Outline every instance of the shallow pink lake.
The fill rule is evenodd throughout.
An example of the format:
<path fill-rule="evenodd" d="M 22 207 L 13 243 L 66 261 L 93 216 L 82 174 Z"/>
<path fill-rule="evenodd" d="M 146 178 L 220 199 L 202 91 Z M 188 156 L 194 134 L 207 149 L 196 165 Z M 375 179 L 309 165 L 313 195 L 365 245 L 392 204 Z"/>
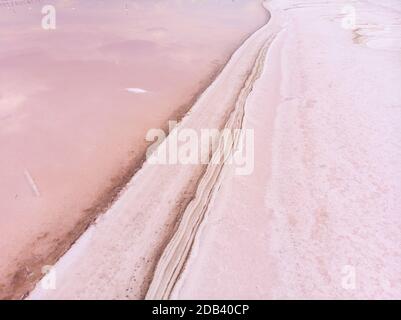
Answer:
<path fill-rule="evenodd" d="M 203 88 L 245 38 L 265 22 L 266 14 L 258 0 L 148 1 L 34 1 L 19 1 L 0 0 L 0 266 L 0 297 L 19 297 L 40 265 L 53 263 L 57 257 L 78 235 L 79 231 L 102 202 L 142 158 L 146 147 L 144 137 L 148 129 L 161 127 L 186 111 L 192 98 Z M 56 30 L 42 29 L 42 6 L 52 3 L 56 10 Z"/>

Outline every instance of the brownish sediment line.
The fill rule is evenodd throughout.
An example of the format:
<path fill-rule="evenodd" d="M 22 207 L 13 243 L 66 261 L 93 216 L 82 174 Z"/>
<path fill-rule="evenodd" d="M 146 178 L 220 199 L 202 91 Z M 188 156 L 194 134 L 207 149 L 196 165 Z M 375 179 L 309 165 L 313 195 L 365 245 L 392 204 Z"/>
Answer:
<path fill-rule="evenodd" d="M 29 295 L 29 299 L 57 299 L 104 298 L 109 299 L 122 298 L 134 299 L 143 298 L 150 281 L 156 264 L 166 244 L 174 233 L 184 210 L 192 199 L 204 169 L 203 165 L 184 167 L 146 164 L 128 185 L 123 194 L 102 219 L 85 234 L 62 258 L 55 266 L 58 271 L 59 284 L 56 291 L 48 292 L 39 286 Z M 178 130 L 188 128 L 219 128 L 224 125 L 238 98 L 238 94 L 243 88 L 244 82 L 253 66 L 259 51 L 263 44 L 264 33 L 258 32 L 255 36 L 256 42 L 252 40 L 246 44 L 246 49 L 241 47 L 231 59 L 218 78 L 197 101 L 196 106 L 181 123 Z M 112 292 L 107 290 L 111 280 L 114 284 Z M 159 192 L 163 192 L 163 203 L 160 203 Z M 220 89 L 231 84 L 227 91 Z M 230 84 L 230 79 L 235 81 Z"/>
<path fill-rule="evenodd" d="M 102 192 L 92 206 L 85 210 L 85 215 L 73 228 L 64 235 L 57 238 L 59 239 L 50 250 L 48 256 L 36 256 L 27 258 L 24 262 L 20 262 L 16 272 L 9 275 L 10 285 L 0 285 L 0 299 L 24 299 L 43 276 L 41 269 L 45 265 L 54 265 L 62 255 L 64 255 L 84 232 L 95 222 L 99 215 L 105 213 L 118 198 L 128 183 L 141 168 L 146 160 L 146 151 L 151 142 L 148 142 L 146 148 L 140 151 L 141 157 L 136 157 L 128 167 L 112 179 L 113 183 Z M 204 91 L 216 78 L 230 58 L 223 65 L 218 67 L 205 82 L 198 91 L 188 102 L 179 107 L 177 111 L 171 114 L 168 121 L 173 120 L 181 121 L 186 114 Z M 32 246 L 19 256 L 31 256 Z M 162 124 L 161 127 L 166 133 L 168 129 L 168 124 Z M 44 236 L 35 240 L 42 241 L 47 238 Z"/>
<path fill-rule="evenodd" d="M 42 244 L 48 235 L 40 236 L 30 247 L 23 250 L 20 256 L 28 257 L 23 261 L 18 263 L 17 271 L 13 272 L 8 275 L 9 282 L 5 284 L 0 284 L 0 299 L 22 299 L 28 295 L 35 285 L 43 276 L 41 269 L 46 265 L 54 265 L 71 247 L 77 240 L 96 220 L 99 216 L 108 210 L 111 206 L 119 197 L 127 184 L 142 167 L 146 159 L 146 149 L 149 144 L 139 153 L 143 156 L 133 158 L 130 165 L 129 165 L 112 179 L 112 183 L 101 192 L 93 205 L 84 211 L 85 215 L 70 230 L 56 239 L 50 244 Z M 163 245 L 157 251 L 155 258 L 155 262 L 149 272 L 148 283 L 144 283 L 143 298 L 146 293 L 157 262 L 169 241 L 175 232 L 182 215 L 188 205 L 195 196 L 197 187 L 203 174 L 203 172 L 197 181 L 188 186 L 189 194 L 183 197 L 181 202 L 177 207 L 176 217 L 168 231 L 169 236 L 163 241 Z M 207 80 L 205 80 L 196 93 L 192 96 L 188 102 L 179 107 L 166 121 L 173 119 L 179 121 L 183 118 L 196 102 L 202 94 L 210 85 L 222 71 L 237 49 L 237 47 L 227 58 L 225 62 L 217 67 Z M 32 248 L 40 242 L 47 254 L 32 254 Z M 245 41 L 256 31 L 264 25 L 258 27 L 242 40 L 238 47 L 242 46 Z M 168 125 L 164 123 L 160 125 L 163 130 L 167 131 Z M 269 13 L 266 20 L 269 21 Z"/>

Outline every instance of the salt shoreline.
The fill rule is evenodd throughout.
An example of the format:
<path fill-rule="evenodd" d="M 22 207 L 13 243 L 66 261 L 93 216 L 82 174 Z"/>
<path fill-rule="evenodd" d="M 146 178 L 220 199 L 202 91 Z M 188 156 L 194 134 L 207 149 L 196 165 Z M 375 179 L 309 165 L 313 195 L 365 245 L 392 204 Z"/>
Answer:
<path fill-rule="evenodd" d="M 143 167 L 134 177 L 116 203 L 90 227 L 78 241 L 59 261 L 55 266 L 60 284 L 55 291 L 50 292 L 42 289 L 39 283 L 28 299 L 78 299 L 82 298 L 107 299 L 141 299 L 145 297 L 157 262 L 165 247 L 175 230 L 177 222 L 192 199 L 205 172 L 205 166 L 201 164 L 193 166 L 169 165 L 153 165 L 145 162 Z M 242 44 L 231 57 L 223 70 L 200 97 L 187 115 L 178 126 L 177 130 L 188 128 L 199 130 L 203 128 L 222 128 L 227 121 L 228 111 L 234 110 L 238 95 L 254 66 L 254 63 L 265 40 L 262 27 Z M 108 287 L 112 281 L 113 288 Z"/>
<path fill-rule="evenodd" d="M 111 122 L 110 128 L 102 128 L 106 119 L 93 127 L 90 123 L 85 123 L 93 132 L 111 130 L 109 136 L 115 138 L 103 141 L 112 144 L 111 148 L 102 147 L 100 151 L 95 149 L 100 155 L 107 154 L 100 159 L 94 159 L 90 164 L 72 164 L 67 178 L 44 181 L 48 172 L 53 176 L 59 176 L 57 171 L 53 172 L 46 168 L 40 171 L 32 167 L 31 154 L 41 155 L 45 145 L 40 146 L 39 141 L 25 150 L 24 162 L 30 164 L 19 173 L 19 163 L 14 164 L 9 160 L 12 156 L 3 156 L 4 168 L 13 165 L 4 180 L 4 187 L 0 196 L 4 199 L 11 199 L 9 203 L 2 200 L 2 218 L 5 222 L 0 225 L 4 229 L 1 256 L 1 278 L 0 297 L 21 298 L 42 275 L 41 266 L 53 264 L 87 228 L 116 199 L 123 188 L 143 163 L 146 144 L 140 134 L 151 127 L 163 127 L 167 120 L 181 118 L 192 105 L 199 95 L 219 72 L 230 53 L 237 45 L 238 39 L 243 39 L 258 24 L 256 20 L 247 22 L 243 19 L 240 26 L 236 26 L 240 33 L 229 35 L 207 54 L 202 57 L 202 40 L 206 36 L 198 35 L 199 41 L 192 41 L 194 47 L 201 46 L 201 51 L 195 57 L 198 62 L 178 79 L 170 78 L 170 88 L 175 82 L 176 87 L 167 90 L 174 91 L 168 100 L 166 93 L 158 93 L 159 88 L 145 85 L 146 93 L 137 94 L 128 91 L 124 93 L 124 86 L 118 89 L 124 100 L 113 101 L 117 107 L 125 103 L 122 108 L 130 115 L 119 119 L 121 111 Z M 148 42 L 134 42 L 132 49 L 130 43 L 119 43 L 101 47 L 101 53 L 108 57 L 117 54 L 124 60 L 124 52 L 134 49 L 138 51 L 152 49 Z M 152 106 L 154 115 L 152 120 L 149 115 L 144 117 L 138 116 L 134 108 L 127 109 L 126 99 L 131 99 L 133 105 Z M 186 32 L 192 37 L 202 30 L 195 30 L 203 24 L 207 25 L 208 19 L 202 22 L 195 16 L 195 21 L 184 21 L 191 24 Z M 186 59 L 191 58 L 192 51 L 178 47 L 174 51 L 180 55 L 177 62 L 185 66 Z M 7 38 L 7 26 L 2 29 L 2 33 L 12 46 L 7 49 L 12 52 L 14 45 L 19 52 L 24 47 L 11 38 Z M 3 147 L 11 151 L 24 146 L 24 142 L 18 143 L 9 138 Z M 6 64 L 19 82 L 22 77 L 18 77 L 19 73 L 14 70 L 14 60 L 18 60 L 18 54 L 15 59 L 7 57 Z M 59 159 L 55 156 L 52 160 L 51 165 L 65 162 L 65 166 L 74 157 L 71 151 L 67 157 L 63 156 Z M 163 30 L 149 27 L 143 26 L 155 39 L 163 38 Z M 142 75 L 145 83 L 151 83 L 142 67 L 134 78 L 136 79 Z M 79 25 L 79 20 L 68 12 L 68 5 L 60 15 L 67 14 L 69 19 Z M 72 170 L 74 166 L 86 174 L 78 176 L 81 182 L 72 180 L 76 172 Z M 18 115 L 17 113 L 1 120 L 8 121 L 5 128 L 9 127 Z M 142 13 L 142 20 L 147 16 L 145 9 L 152 13 L 151 4 L 148 8 L 135 7 Z M 55 111 L 51 110 L 50 116 L 47 110 L 42 118 L 38 118 L 46 124 L 46 117 L 51 118 Z M 256 6 L 252 4 L 250 13 L 255 17 L 261 18 L 259 12 L 254 10 Z M 179 41 L 186 36 L 183 30 L 181 37 L 179 28 L 175 42 L 180 45 Z M 32 42 L 40 36 L 47 36 L 40 30 L 36 30 Z M 180 19 L 171 19 L 176 23 L 164 24 L 173 28 L 179 25 Z M 169 72 L 168 60 L 166 70 L 159 73 L 158 78 L 162 78 Z M 153 97 L 161 102 L 160 106 L 152 104 L 148 97 Z M 24 15 L 29 14 L 22 5 L 16 12 Z M 136 81 L 126 82 L 126 88 L 135 88 Z M 79 49 L 76 53 L 71 50 L 65 50 L 65 55 L 76 54 L 79 60 Z M 99 19 L 110 19 L 100 10 L 98 10 Z M 65 111 L 71 109 L 63 97 L 58 97 L 65 105 Z M 25 24 L 36 23 L 31 16 L 27 16 Z M 87 74 L 96 77 L 98 70 L 87 70 Z M 107 41 L 114 41 L 112 33 L 106 32 Z M 87 9 L 78 7 L 74 11 L 82 14 Z M 220 30 L 213 39 L 221 37 L 226 31 Z M 89 144 L 85 141 L 79 141 L 82 149 Z M 117 16 L 121 14 L 115 7 L 111 13 Z M 230 6 L 230 12 L 227 17 L 235 11 L 235 6 Z M 10 26 L 16 28 L 12 23 L 14 16 L 10 15 Z M 218 21 L 210 20 L 210 25 L 217 25 Z M 155 57 L 157 63 L 163 63 L 163 59 Z M 60 130 L 68 125 L 58 123 Z M 37 125 L 41 131 L 43 125 L 38 121 Z M 27 202 L 26 208 L 20 205 L 23 201 Z M 11 195 L 14 190 L 18 190 L 17 196 Z M 165 89 L 157 79 L 157 86 Z M 25 59 L 27 73 L 30 67 Z M 2 54 L 7 55 L 7 52 L 0 51 L 0 59 Z M 132 129 L 132 122 L 139 128 Z M 18 173 L 24 180 L 18 181 Z M 78 134 L 72 130 L 71 137 Z M 139 132 L 136 138 L 132 131 Z M 165 17 L 160 17 L 163 21 L 168 17 L 167 13 Z M 78 125 L 81 120 L 79 118 L 74 125 Z M 9 213 L 14 217 L 10 218 L 5 213 Z M 36 216 L 32 224 L 32 217 L 35 213 Z M 86 88 L 86 84 L 81 85 L 82 89 Z M 135 49 L 143 45 L 144 49 Z M 39 150 L 35 150 L 35 146 L 39 145 Z M 50 53 L 57 50 L 50 48 Z M 118 79 L 117 83 L 126 81 Z M 69 185 L 75 186 L 71 191 Z M 176 67 L 170 70 L 181 70 Z M 114 129 L 119 129 L 117 135 Z M 93 139 L 103 139 L 99 136 Z M 107 92 L 104 88 L 99 91 Z M 86 36 L 85 29 L 82 36 Z M 132 37 L 139 36 L 134 33 Z M 58 144 L 63 145 L 63 140 Z M 20 217 L 22 212 L 25 217 Z M 191 28 L 195 29 L 191 34 Z M 108 152 L 114 148 L 114 152 Z M 38 165 L 44 164 L 39 161 Z M 135 118 L 140 119 L 139 123 Z M 8 23 L 7 18 L 4 23 Z"/>

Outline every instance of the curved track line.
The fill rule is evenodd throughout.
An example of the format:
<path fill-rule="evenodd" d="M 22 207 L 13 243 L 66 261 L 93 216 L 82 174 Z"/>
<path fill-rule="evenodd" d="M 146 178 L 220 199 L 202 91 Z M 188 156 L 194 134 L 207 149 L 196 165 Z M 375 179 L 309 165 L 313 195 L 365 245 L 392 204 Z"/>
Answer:
<path fill-rule="evenodd" d="M 237 146 L 239 141 L 240 133 L 236 132 L 232 143 L 227 145 L 223 137 L 220 138 L 217 150 L 213 154 L 212 160 L 208 166 L 198 186 L 195 197 L 186 209 L 176 232 L 167 246 L 159 261 L 145 299 L 168 299 L 183 269 L 188 258 L 197 232 L 203 220 L 213 194 L 218 188 L 222 170 L 225 164 L 227 159 L 223 159 L 225 155 L 230 154 Z M 225 125 L 225 129 L 241 129 L 245 110 L 246 101 L 252 89 L 255 82 L 260 76 L 263 69 L 267 51 L 275 36 L 269 37 L 260 50 L 259 54 L 251 71 L 245 81 L 242 89 L 237 99 L 234 109 L 230 115 Z"/>

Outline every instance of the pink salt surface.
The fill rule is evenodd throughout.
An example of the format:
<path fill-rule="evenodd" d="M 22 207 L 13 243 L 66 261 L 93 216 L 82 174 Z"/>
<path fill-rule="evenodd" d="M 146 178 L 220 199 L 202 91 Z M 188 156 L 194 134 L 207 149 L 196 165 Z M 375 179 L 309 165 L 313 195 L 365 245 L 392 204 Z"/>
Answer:
<path fill-rule="evenodd" d="M 220 189 L 216 192 L 183 273 L 171 296 L 177 299 L 399 299 L 401 295 L 401 128 L 401 63 L 400 59 L 401 17 L 398 1 L 359 1 L 353 4 L 357 13 L 357 23 L 354 29 L 341 28 L 343 4 L 337 1 L 312 2 L 276 0 L 271 2 L 271 32 L 276 24 L 281 29 L 269 49 L 263 74 L 257 81 L 245 107 L 244 127 L 255 129 L 255 171 L 249 176 L 235 176 L 233 168 L 227 168 Z"/>
<path fill-rule="evenodd" d="M 46 1 L 55 5 L 57 12 L 57 30 L 46 31 L 41 28 L 41 1 L 14 7 L 0 6 L 0 192 L 0 297 L 20 297 L 31 280 L 37 277 L 38 265 L 54 262 L 55 255 L 48 259 L 48 254 L 67 245 L 76 235 L 72 230 L 94 210 L 89 210 L 109 188 L 118 184 L 120 178 L 141 159 L 146 146 L 144 136 L 149 128 L 164 126 L 168 119 L 174 119 L 225 62 L 238 45 L 267 18 L 258 1 L 204 1 Z M 142 93 L 128 92 L 125 88 L 140 88 L 147 91 Z"/>

